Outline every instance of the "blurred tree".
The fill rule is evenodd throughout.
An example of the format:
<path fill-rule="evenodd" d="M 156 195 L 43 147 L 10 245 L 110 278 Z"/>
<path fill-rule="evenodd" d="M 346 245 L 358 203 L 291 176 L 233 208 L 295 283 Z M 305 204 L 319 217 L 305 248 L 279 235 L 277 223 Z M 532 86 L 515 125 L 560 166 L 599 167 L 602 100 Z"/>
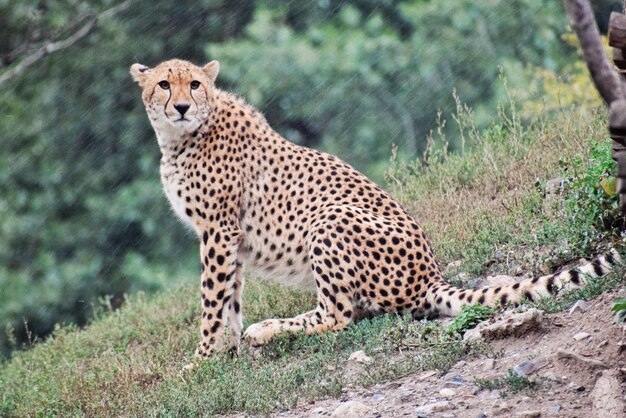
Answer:
<path fill-rule="evenodd" d="M 499 65 L 514 73 L 528 63 L 557 71 L 573 53 L 573 49 L 561 42 L 558 35 L 566 29 L 561 4 L 536 0 L 493 0 L 488 2 L 458 1 L 453 7 L 445 1 L 375 2 L 360 0 L 344 3 L 341 9 L 332 11 L 333 18 L 324 20 L 324 14 L 317 11 L 309 13 L 306 24 L 295 29 L 284 18 L 284 10 L 261 6 L 243 36 L 208 47 L 209 55 L 222 61 L 222 81 L 263 110 L 272 124 L 287 137 L 301 144 L 319 146 L 341 156 L 376 179 L 381 178 L 392 143 L 399 143 L 402 156 L 415 158 L 423 149 L 426 138 L 440 108 L 447 115 L 454 110 L 453 89 L 457 89 L 463 101 L 474 107 L 485 124 L 489 118 L 487 109 L 495 109 L 494 102 L 504 97 L 496 85 Z M 388 6 L 395 10 L 391 15 L 387 11 Z"/>

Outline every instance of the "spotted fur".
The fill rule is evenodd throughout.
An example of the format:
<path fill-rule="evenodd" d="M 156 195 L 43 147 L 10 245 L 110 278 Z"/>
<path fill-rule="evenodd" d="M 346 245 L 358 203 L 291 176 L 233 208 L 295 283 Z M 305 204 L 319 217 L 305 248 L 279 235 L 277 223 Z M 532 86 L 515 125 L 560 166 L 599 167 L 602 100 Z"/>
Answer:
<path fill-rule="evenodd" d="M 380 313 L 409 313 L 415 317 L 454 316 L 467 304 L 519 303 L 522 298 L 534 300 L 554 293 L 564 286 L 583 286 L 587 276 L 604 275 L 620 257 L 615 253 L 600 257 L 582 268 L 528 280 L 513 285 L 472 290 L 457 288 L 446 283 L 435 260 L 426 235 L 410 214 L 388 194 L 358 171 L 334 156 L 293 144 L 274 131 L 260 113 L 241 99 L 214 86 L 220 64 L 214 61 L 201 68 L 181 60 L 169 60 L 152 69 L 136 64 L 131 67 L 131 74 L 143 89 L 143 100 L 162 153 L 161 176 L 165 192 L 176 214 L 196 232 L 200 242 L 202 320 L 198 355 L 206 357 L 214 350 L 237 345 L 242 333 L 242 314 L 243 266 L 287 285 L 316 289 L 318 302 L 314 309 L 289 319 L 269 319 L 248 327 L 244 336 L 254 345 L 264 344 L 279 333 L 304 331 L 309 334 L 345 329 L 356 317 Z"/>

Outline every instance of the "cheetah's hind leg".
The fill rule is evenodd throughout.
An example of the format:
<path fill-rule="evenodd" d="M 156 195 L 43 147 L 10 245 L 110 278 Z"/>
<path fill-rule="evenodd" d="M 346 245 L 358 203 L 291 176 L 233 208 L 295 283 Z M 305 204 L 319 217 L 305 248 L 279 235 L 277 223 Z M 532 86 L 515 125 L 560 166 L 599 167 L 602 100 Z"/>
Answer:
<path fill-rule="evenodd" d="M 345 329 L 354 317 L 346 314 L 353 312 L 353 304 L 351 295 L 343 292 L 334 292 L 338 287 L 329 280 L 329 276 L 321 272 L 321 268 L 317 268 L 316 263 L 325 264 L 313 258 L 313 268 L 316 278 L 318 303 L 316 308 L 293 318 L 279 319 L 269 319 L 249 326 L 244 333 L 244 338 L 253 346 L 259 346 L 268 343 L 271 339 L 280 334 L 304 332 L 308 335 L 319 334 L 330 331 L 337 331 Z M 326 283 L 327 279 L 331 283 Z"/>
<path fill-rule="evenodd" d="M 349 322 L 345 321 L 341 322 L 335 320 L 334 316 L 318 306 L 318 308 L 292 318 L 280 319 L 268 319 L 261 322 L 250 325 L 244 333 L 244 338 L 249 342 L 251 346 L 256 347 L 266 344 L 276 336 L 288 333 L 296 334 L 294 333 L 304 332 L 308 335 L 319 334 L 329 331 L 338 331 L 346 328 Z"/>

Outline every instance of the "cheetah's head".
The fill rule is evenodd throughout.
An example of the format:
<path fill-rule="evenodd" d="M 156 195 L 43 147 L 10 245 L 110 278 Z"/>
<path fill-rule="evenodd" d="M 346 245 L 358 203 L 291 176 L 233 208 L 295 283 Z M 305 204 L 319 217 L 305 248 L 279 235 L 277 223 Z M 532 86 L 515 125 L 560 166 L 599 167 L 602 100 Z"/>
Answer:
<path fill-rule="evenodd" d="M 214 83 L 219 71 L 219 61 L 212 61 L 200 68 L 187 61 L 175 59 L 161 63 L 152 69 L 140 64 L 133 64 L 129 70 L 132 76 L 142 89 L 142 96 L 145 107 L 160 144 L 166 143 L 178 139 L 183 135 L 197 129 L 210 115 L 210 104 L 214 89 Z"/>

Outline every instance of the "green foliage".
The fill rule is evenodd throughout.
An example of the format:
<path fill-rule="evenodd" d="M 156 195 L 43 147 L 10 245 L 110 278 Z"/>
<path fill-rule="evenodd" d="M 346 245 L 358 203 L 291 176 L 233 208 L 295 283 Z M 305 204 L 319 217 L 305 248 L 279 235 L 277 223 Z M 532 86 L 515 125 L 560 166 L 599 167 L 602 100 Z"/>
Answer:
<path fill-rule="evenodd" d="M 626 298 L 617 298 L 613 301 L 611 310 L 615 313 L 615 322 L 618 323 L 623 323 L 626 319 Z"/>
<path fill-rule="evenodd" d="M 448 326 L 446 330 L 452 334 L 463 335 L 468 330 L 474 328 L 479 323 L 490 318 L 497 310 L 493 308 L 478 304 L 474 304 L 472 305 L 466 306 L 462 309 L 461 313 L 454 318 L 452 322 Z"/>
<path fill-rule="evenodd" d="M 493 380 L 485 379 L 476 379 L 475 382 L 479 388 L 488 390 L 501 389 L 500 394 L 501 397 L 506 397 L 512 393 L 514 394 L 523 391 L 536 391 L 541 387 L 541 383 L 536 380 L 517 375 L 513 369 L 509 369 L 507 375 Z"/>
<path fill-rule="evenodd" d="M 611 234 L 624 223 L 618 208 L 618 195 L 609 193 L 602 187 L 602 181 L 615 174 L 616 163 L 611 157 L 611 143 L 608 139 L 592 143 L 590 151 L 585 161 L 580 157 L 574 157 L 571 161 L 565 162 L 566 170 L 569 174 L 565 186 L 565 201 L 568 217 L 567 222 L 575 228 L 585 225 L 591 228 L 581 228 L 579 235 L 582 246 L 587 246 L 603 237 L 607 233 Z"/>

